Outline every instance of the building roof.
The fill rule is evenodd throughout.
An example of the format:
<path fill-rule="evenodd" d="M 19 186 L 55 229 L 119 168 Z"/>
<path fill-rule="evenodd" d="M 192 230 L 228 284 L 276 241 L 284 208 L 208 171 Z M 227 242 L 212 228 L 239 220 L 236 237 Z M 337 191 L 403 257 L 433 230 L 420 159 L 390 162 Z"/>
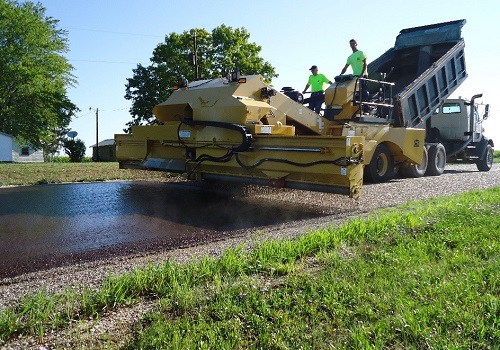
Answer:
<path fill-rule="evenodd" d="M 3 135 L 11 138 L 14 139 L 14 135 L 13 137 L 12 135 L 1 132 L 0 131 L 0 135 Z"/>
<path fill-rule="evenodd" d="M 99 147 L 104 146 L 111 146 L 115 145 L 115 143 L 114 139 L 106 139 L 98 143 L 98 145 Z M 97 146 L 95 144 L 91 146 L 88 148 L 93 148 Z"/>

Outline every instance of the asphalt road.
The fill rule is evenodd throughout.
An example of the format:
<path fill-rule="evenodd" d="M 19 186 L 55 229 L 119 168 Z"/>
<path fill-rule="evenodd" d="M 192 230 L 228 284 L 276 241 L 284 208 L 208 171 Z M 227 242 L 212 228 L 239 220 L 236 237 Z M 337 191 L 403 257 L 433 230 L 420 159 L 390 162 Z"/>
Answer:
<path fill-rule="evenodd" d="M 65 184 L 0 188 L 0 277 L 12 275 L 57 265 L 70 261 L 90 260 L 95 258 L 159 248 L 168 249 L 191 245 L 210 240 L 218 239 L 242 230 L 323 215 L 320 211 L 301 205 L 293 205 L 267 200 L 259 200 L 203 191 L 196 187 L 180 184 L 138 182 L 109 182 L 105 183 Z"/>
<path fill-rule="evenodd" d="M 500 165 L 496 164 L 490 172 L 478 172 L 474 165 L 450 165 L 443 176 L 414 179 L 395 179 L 386 183 L 365 185 L 360 200 L 354 200 L 344 196 L 314 192 L 257 187 L 232 187 L 224 184 L 215 192 L 182 183 L 119 182 L 47 185 L 0 188 L 0 278 L 19 275 L 24 273 L 77 262 L 101 259 L 134 253 L 178 248 L 226 238 L 266 227 L 320 218 L 327 221 L 330 216 L 352 215 L 399 204 L 414 199 L 422 199 L 476 189 L 500 186 Z"/>

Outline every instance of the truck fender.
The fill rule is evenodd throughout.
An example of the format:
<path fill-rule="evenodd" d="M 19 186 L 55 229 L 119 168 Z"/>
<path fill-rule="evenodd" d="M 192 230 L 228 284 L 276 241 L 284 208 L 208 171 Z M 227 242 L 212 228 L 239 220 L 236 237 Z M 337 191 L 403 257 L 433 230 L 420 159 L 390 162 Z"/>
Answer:
<path fill-rule="evenodd" d="M 485 157 L 486 153 L 487 146 L 490 145 L 493 149 L 494 147 L 494 145 L 493 140 L 489 139 L 483 135 L 482 139 L 481 140 L 477 145 L 477 153 L 480 160 L 481 160 Z"/>

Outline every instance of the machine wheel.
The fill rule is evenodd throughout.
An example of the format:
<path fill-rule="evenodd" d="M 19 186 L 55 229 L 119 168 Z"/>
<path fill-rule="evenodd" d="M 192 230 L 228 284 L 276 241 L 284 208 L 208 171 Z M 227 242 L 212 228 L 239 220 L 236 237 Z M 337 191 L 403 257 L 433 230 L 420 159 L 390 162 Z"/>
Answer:
<path fill-rule="evenodd" d="M 476 163 L 476 165 L 479 171 L 485 171 L 485 172 L 490 170 L 493 164 L 494 152 L 492 146 L 488 144 L 486 149 L 485 154 L 482 159 L 478 160 Z"/>
<path fill-rule="evenodd" d="M 440 176 L 444 171 L 446 163 L 446 152 L 445 148 L 442 144 L 438 143 L 430 146 L 428 150 L 428 164 L 427 169 L 425 175 L 434 176 Z"/>
<path fill-rule="evenodd" d="M 392 155 L 388 147 L 383 144 L 379 144 L 376 148 L 374 154 L 370 163 L 365 169 L 365 177 L 369 182 L 377 183 L 384 182 L 392 178 L 394 171 L 394 163 Z"/>
<path fill-rule="evenodd" d="M 428 153 L 427 148 L 424 147 L 424 158 L 422 164 L 418 165 L 415 164 L 413 165 L 401 168 L 401 174 L 406 177 L 414 178 L 418 178 L 424 176 L 426 172 L 428 164 Z"/>

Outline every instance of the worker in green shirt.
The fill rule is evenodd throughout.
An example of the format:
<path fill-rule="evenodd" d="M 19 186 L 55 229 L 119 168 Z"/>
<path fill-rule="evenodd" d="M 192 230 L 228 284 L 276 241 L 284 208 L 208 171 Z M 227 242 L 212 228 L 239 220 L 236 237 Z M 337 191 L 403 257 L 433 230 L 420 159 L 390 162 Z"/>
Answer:
<path fill-rule="evenodd" d="M 342 70 L 341 75 L 345 73 L 350 64 L 352 68 L 354 76 L 363 77 L 367 77 L 368 74 L 367 69 L 367 57 L 365 53 L 357 48 L 357 43 L 355 39 L 350 39 L 349 43 L 353 53 L 347 58 L 346 64 Z"/>
<path fill-rule="evenodd" d="M 311 95 L 309 99 L 309 108 L 319 114 L 321 110 L 321 107 L 324 101 L 324 92 L 323 87 L 325 83 L 332 84 L 332 83 L 324 74 L 318 73 L 318 68 L 315 64 L 309 69 L 312 73 L 309 77 L 308 82 L 303 90 L 303 94 L 305 94 L 307 89 L 311 86 Z"/>
<path fill-rule="evenodd" d="M 347 61 L 341 72 L 341 75 L 345 73 L 350 64 L 352 68 L 354 77 L 368 78 L 367 65 L 367 57 L 365 53 L 357 48 L 357 43 L 355 39 L 350 39 L 349 43 L 352 50 L 352 54 L 347 58 Z M 368 99 L 367 80 L 360 79 L 357 87 L 360 91 L 361 101 L 365 101 Z M 365 109 L 366 105 L 362 108 Z"/>

